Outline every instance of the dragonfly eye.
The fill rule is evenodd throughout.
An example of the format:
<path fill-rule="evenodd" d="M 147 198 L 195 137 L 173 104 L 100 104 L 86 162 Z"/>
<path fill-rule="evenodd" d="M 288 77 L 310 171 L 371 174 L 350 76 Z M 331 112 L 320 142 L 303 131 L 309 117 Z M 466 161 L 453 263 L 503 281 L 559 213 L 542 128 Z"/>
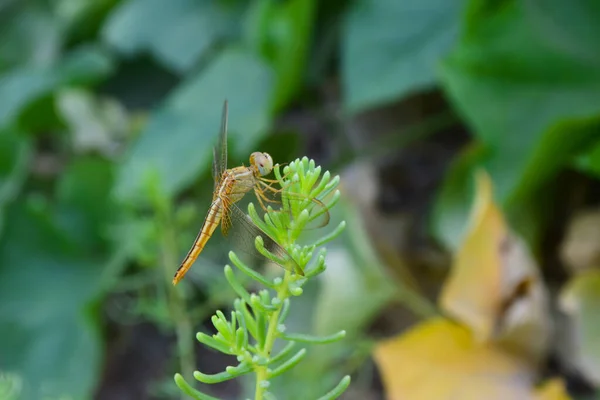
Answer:
<path fill-rule="evenodd" d="M 267 153 L 256 152 L 251 155 L 250 159 L 250 163 L 257 167 L 258 171 L 261 176 L 267 175 L 272 172 L 273 166 L 273 162 L 271 156 Z"/>

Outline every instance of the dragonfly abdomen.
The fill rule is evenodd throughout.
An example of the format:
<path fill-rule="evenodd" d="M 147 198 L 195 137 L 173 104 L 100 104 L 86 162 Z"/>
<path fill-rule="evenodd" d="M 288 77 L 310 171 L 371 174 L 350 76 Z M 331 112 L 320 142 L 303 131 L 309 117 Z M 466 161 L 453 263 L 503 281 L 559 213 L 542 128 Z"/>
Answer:
<path fill-rule="evenodd" d="M 223 212 L 223 204 L 221 199 L 217 197 L 210 207 L 205 220 L 196 238 L 192 247 L 177 270 L 173 280 L 173 284 L 177 284 L 183 277 L 191 267 L 199 255 L 214 232 L 221 220 Z"/>

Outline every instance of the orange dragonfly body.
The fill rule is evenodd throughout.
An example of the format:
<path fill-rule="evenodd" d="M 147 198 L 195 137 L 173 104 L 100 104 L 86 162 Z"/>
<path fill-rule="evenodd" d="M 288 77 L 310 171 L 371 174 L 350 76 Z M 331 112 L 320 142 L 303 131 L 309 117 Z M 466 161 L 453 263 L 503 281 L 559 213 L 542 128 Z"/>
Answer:
<path fill-rule="evenodd" d="M 202 226 L 196 238 L 194 243 L 176 272 L 173 281 L 174 286 L 180 281 L 191 267 L 220 223 L 223 235 L 227 236 L 232 225 L 243 229 L 245 234 L 253 237 L 261 236 L 266 248 L 281 259 L 287 261 L 282 267 L 303 275 L 303 271 L 284 248 L 251 221 L 235 204 L 239 201 L 249 192 L 253 190 L 262 208 L 266 210 L 264 202 L 274 202 L 266 196 L 266 192 L 278 192 L 266 182 L 274 183 L 276 181 L 263 178 L 273 170 L 273 162 L 271 157 L 268 153 L 255 152 L 250 155 L 250 167 L 243 166 L 227 169 L 227 116 L 228 110 L 226 101 L 223 110 L 221 129 L 217 145 L 213 151 L 213 171 L 215 184 L 212 203 Z"/>

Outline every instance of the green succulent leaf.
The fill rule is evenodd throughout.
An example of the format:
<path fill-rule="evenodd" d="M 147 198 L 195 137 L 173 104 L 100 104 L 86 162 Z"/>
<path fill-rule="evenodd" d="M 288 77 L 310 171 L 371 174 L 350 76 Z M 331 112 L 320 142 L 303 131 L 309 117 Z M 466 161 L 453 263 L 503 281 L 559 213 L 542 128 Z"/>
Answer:
<path fill-rule="evenodd" d="M 255 399 L 262 400 L 275 397 L 272 393 L 267 391 L 271 384 L 270 380 L 290 370 L 305 358 L 308 349 L 302 348 L 292 355 L 296 342 L 323 344 L 339 340 L 345 337 L 346 331 L 341 331 L 333 335 L 320 337 L 302 334 L 286 333 L 284 322 L 290 311 L 290 297 L 302 295 L 307 279 L 282 268 L 284 276 L 270 280 L 253 270 L 239 259 L 234 252 L 229 252 L 229 259 L 243 273 L 266 288 L 252 294 L 241 284 L 230 266 L 224 266 L 225 277 L 233 289 L 240 297 L 234 301 L 231 321 L 227 320 L 224 313 L 218 310 L 211 319 L 217 332 L 211 336 L 198 332 L 197 339 L 206 345 L 223 353 L 235 355 L 240 363 L 237 367 L 227 367 L 225 372 L 210 375 L 195 371 L 194 377 L 204 383 L 217 383 L 252 372 L 255 376 L 256 386 Z M 291 251 L 292 257 L 300 263 L 299 267 L 303 269 L 310 263 L 317 245 L 313 244 L 302 246 L 295 244 L 303 229 L 290 229 L 290 226 L 305 226 L 316 203 L 308 196 L 319 196 L 328 206 L 336 203 L 339 193 L 335 189 L 339 181 L 339 177 L 331 178 L 328 172 L 324 173 L 321 182 L 321 168 L 315 166 L 314 161 L 305 158 L 293 161 L 285 168 L 283 177 L 277 167 L 275 174 L 282 189 L 283 206 L 280 210 L 268 209 L 263 219 L 251 202 L 248 206 L 249 219 L 259 228 L 280 240 L 280 244 Z M 280 264 L 286 262 L 265 249 L 262 237 L 257 235 L 255 242 L 256 248 L 267 260 Z M 321 245 L 340 235 L 346 225 L 342 221 L 336 228 L 319 239 L 317 244 Z M 311 277 L 325 270 L 325 248 L 318 252 L 315 268 L 311 270 Z M 202 393 L 191 390 L 181 376 L 176 376 L 180 389 L 196 398 L 202 398 Z M 294 207 L 285 199 L 300 194 L 310 199 L 300 207 Z M 341 394 L 350 382 L 346 379 L 327 395 L 331 399 L 336 393 Z M 275 354 L 274 345 L 278 338 L 289 342 L 282 350 Z"/>

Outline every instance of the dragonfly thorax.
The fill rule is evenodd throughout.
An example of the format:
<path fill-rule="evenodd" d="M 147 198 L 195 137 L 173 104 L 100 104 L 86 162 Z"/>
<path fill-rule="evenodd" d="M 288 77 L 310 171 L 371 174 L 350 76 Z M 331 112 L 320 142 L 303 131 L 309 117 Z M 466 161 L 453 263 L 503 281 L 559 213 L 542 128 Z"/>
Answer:
<path fill-rule="evenodd" d="M 272 158 L 268 153 L 260 152 L 253 152 L 250 156 L 250 165 L 255 168 L 258 172 L 260 176 L 264 176 L 270 174 L 273 168 L 273 162 Z"/>

